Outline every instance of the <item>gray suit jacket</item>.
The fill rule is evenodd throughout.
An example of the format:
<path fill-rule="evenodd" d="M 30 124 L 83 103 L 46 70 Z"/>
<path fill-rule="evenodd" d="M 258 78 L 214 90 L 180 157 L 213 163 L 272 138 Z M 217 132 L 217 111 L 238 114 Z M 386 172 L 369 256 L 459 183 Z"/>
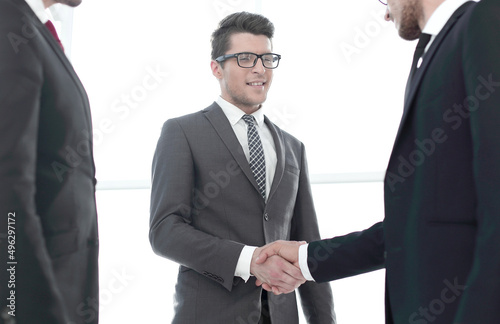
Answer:
<path fill-rule="evenodd" d="M 233 275 L 243 245 L 261 246 L 276 240 L 314 240 L 320 237 L 309 182 L 306 159 L 303 144 L 293 137 L 280 129 L 266 118 L 265 122 L 270 129 L 275 142 L 278 160 L 275 174 L 267 204 L 260 194 L 248 162 L 229 122 L 220 107 L 215 103 L 206 109 L 193 114 L 169 120 L 164 124 L 153 162 L 150 232 L 150 240 L 155 253 L 181 264 L 175 296 L 175 317 L 173 323 L 217 323 L 257 323 L 260 316 L 260 304 L 261 288 L 255 286 L 255 277 L 246 282 Z M 329 285 L 308 282 L 299 288 L 304 311 L 309 323 L 335 323 L 331 290 Z M 276 296 L 270 294 L 270 311 L 273 324 L 288 324 L 299 323 L 295 293 L 286 295 Z"/>

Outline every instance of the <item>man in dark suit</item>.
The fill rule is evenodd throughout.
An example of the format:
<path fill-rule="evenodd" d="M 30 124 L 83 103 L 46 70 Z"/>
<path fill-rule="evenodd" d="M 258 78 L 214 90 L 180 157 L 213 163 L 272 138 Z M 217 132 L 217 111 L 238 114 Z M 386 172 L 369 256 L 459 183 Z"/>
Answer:
<path fill-rule="evenodd" d="M 47 16 L 45 9 L 56 2 L 77 7 L 81 0 L 0 0 L 0 221 L 1 259 L 0 280 L 0 323 L 40 324 L 97 323 L 97 309 L 87 305 L 89 299 L 98 299 L 98 243 L 94 169 L 92 150 L 92 131 L 89 104 L 84 88 L 54 35 L 53 25 L 46 26 Z"/>
<path fill-rule="evenodd" d="M 319 239 L 319 232 L 312 199 L 304 147 L 302 143 L 276 126 L 264 115 L 262 106 L 272 81 L 274 68 L 278 66 L 280 56 L 272 53 L 273 25 L 268 19 L 259 15 L 242 12 L 227 16 L 212 35 L 212 72 L 220 83 L 221 94 L 217 101 L 202 111 L 169 120 L 164 124 L 153 161 L 150 233 L 150 241 L 156 253 L 180 264 L 175 296 L 175 314 L 173 322 L 182 324 L 259 323 L 288 324 L 299 323 L 295 293 L 281 296 L 269 295 L 255 284 L 256 278 L 274 283 L 289 292 L 304 281 L 299 270 L 279 257 L 271 258 L 264 264 L 255 264 L 255 247 L 280 239 L 304 240 Z M 326 324 L 335 323 L 330 285 L 310 282 L 299 287 L 304 312 L 309 323 Z"/>
<path fill-rule="evenodd" d="M 299 247 L 281 242 L 270 247 L 262 255 L 260 263 L 269 255 L 276 253 L 300 264 L 305 277 L 320 282 L 346 277 L 386 267 L 386 323 L 441 324 L 487 324 L 500 323 L 500 61 L 500 3 L 496 0 L 483 0 L 479 3 L 460 0 L 389 0 L 385 19 L 394 21 L 401 37 L 408 39 L 420 38 L 406 93 L 404 112 L 385 178 L 385 220 L 367 230 L 328 240 L 318 241 Z M 421 59 L 418 48 L 425 53 Z"/>

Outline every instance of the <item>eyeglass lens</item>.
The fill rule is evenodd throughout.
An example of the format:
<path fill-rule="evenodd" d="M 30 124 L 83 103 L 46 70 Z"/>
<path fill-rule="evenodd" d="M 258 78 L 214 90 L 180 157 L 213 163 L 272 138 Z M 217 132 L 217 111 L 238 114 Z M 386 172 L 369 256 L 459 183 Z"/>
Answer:
<path fill-rule="evenodd" d="M 259 57 L 255 54 L 251 53 L 242 53 L 237 56 L 238 60 L 238 64 L 242 67 L 246 68 L 250 68 L 256 65 L 258 58 Z M 274 68 L 278 67 L 279 59 L 278 55 L 274 54 L 266 54 L 261 57 L 264 67 L 269 68 Z"/>

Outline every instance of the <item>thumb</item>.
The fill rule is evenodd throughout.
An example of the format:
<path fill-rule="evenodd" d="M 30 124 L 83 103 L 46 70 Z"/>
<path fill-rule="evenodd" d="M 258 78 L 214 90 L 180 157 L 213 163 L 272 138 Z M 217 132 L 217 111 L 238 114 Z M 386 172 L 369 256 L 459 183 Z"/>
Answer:
<path fill-rule="evenodd" d="M 265 262 L 269 256 L 267 252 L 263 251 L 264 252 L 260 252 L 260 253 L 256 259 L 256 264 L 261 264 Z"/>

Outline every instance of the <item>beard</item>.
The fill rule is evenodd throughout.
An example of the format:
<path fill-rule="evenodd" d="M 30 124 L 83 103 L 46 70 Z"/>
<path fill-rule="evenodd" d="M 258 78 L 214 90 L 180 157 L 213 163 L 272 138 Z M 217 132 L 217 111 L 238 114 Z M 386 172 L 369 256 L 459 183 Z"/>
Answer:
<path fill-rule="evenodd" d="M 414 40 L 420 37 L 422 31 L 419 25 L 419 21 L 423 18 L 423 10 L 421 2 L 418 0 L 410 0 L 407 5 L 402 8 L 401 16 L 401 20 L 398 32 L 400 37 L 406 40 Z"/>

